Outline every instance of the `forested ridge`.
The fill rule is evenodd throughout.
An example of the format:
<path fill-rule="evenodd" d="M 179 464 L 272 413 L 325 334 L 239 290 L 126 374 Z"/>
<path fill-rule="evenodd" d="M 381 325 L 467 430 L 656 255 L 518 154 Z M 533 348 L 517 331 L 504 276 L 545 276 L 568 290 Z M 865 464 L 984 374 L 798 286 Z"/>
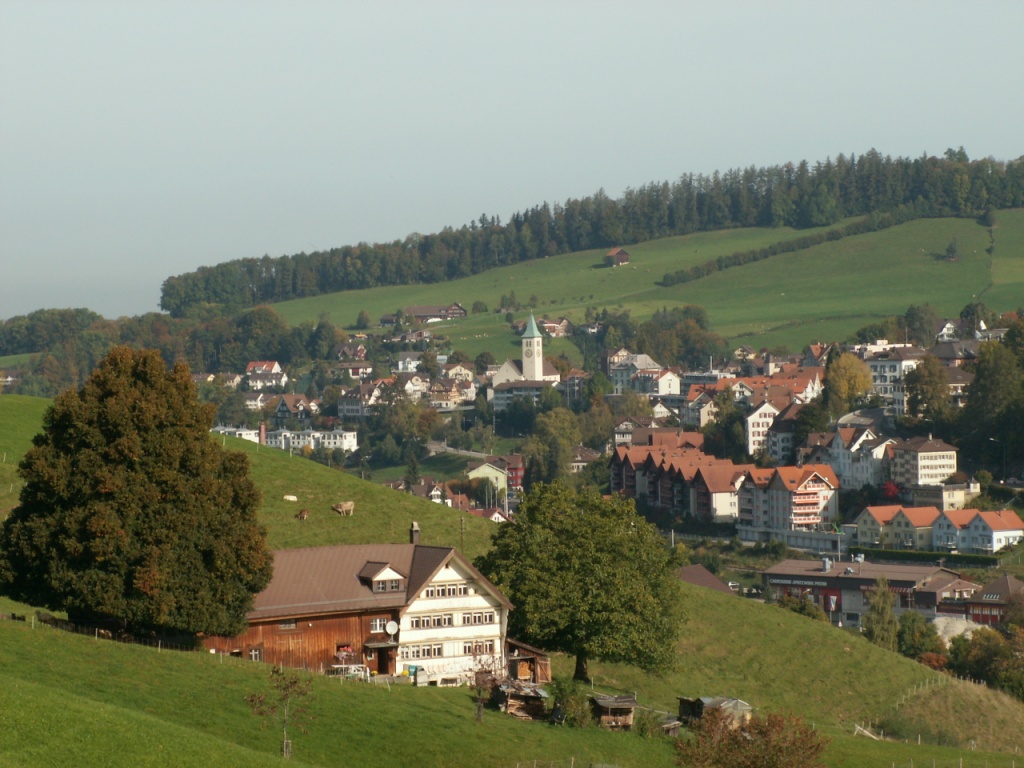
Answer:
<path fill-rule="evenodd" d="M 267 303 L 377 286 L 444 282 L 502 266 L 575 251 L 616 246 L 672 236 L 737 227 L 769 226 L 818 227 L 835 223 L 843 218 L 902 209 L 904 217 L 977 216 L 987 209 L 1024 206 L 1024 157 L 1004 163 L 991 159 L 970 160 L 962 148 L 947 150 L 943 157 L 891 158 L 872 150 L 860 156 L 841 156 L 811 165 L 807 162 L 702 175 L 686 174 L 673 183 L 656 181 L 627 191 L 617 200 L 603 192 L 553 205 L 545 203 L 512 215 L 507 222 L 486 215 L 458 229 L 447 227 L 435 234 L 415 234 L 389 243 L 361 244 L 287 256 L 240 259 L 169 278 L 162 285 L 161 308 L 177 318 L 213 304 L 232 311 Z"/>

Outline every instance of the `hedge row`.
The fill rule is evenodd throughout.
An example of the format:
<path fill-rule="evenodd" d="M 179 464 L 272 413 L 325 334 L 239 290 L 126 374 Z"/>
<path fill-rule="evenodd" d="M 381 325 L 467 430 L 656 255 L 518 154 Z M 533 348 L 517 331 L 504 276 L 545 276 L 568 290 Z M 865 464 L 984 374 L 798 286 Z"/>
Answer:
<path fill-rule="evenodd" d="M 883 213 L 872 213 L 859 220 L 838 228 L 779 242 L 762 248 L 736 252 L 728 256 L 722 256 L 688 268 L 665 274 L 659 284 L 664 287 L 692 281 L 723 270 L 763 260 L 774 256 L 808 249 L 826 242 L 835 241 L 848 237 L 884 230 L 926 216 L 913 205 L 901 205 L 891 212 Z"/>
<path fill-rule="evenodd" d="M 902 561 L 925 562 L 938 564 L 939 558 L 943 560 L 945 565 L 957 565 L 981 567 L 996 567 L 999 563 L 999 558 L 989 555 L 965 554 L 954 554 L 932 551 L 900 550 L 859 547 L 850 547 L 851 554 L 862 554 L 868 559 L 874 562 L 881 561 L 895 562 Z"/>

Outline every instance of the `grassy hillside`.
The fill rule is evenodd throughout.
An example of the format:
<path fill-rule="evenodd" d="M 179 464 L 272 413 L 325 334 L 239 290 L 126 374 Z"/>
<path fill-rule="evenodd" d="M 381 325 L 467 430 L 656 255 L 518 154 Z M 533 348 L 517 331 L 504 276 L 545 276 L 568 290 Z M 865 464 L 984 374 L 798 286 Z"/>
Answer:
<path fill-rule="evenodd" d="M 592 663 L 598 689 L 637 692 L 643 704 L 674 712 L 678 695 L 735 695 L 761 710 L 791 710 L 806 718 L 833 740 L 827 764 L 837 767 L 935 761 L 951 766 L 963 751 L 929 744 L 937 740 L 1006 753 L 1024 745 L 1018 723 L 1024 721 L 1024 705 L 978 686 L 957 683 L 850 634 L 771 606 L 685 585 L 689 619 L 678 647 L 679 668 L 665 675 L 650 675 L 630 666 Z M 0 667 L 6 672 L 0 711 L 0 764 L 22 766 L 62 764 L 72 743 L 77 765 L 263 764 L 276 758 L 277 734 L 259 728 L 241 698 L 264 685 L 264 668 L 201 654 L 164 653 L 78 637 L 13 622 L 0 622 Z M 317 686 L 316 721 L 309 736 L 295 735 L 297 765 L 509 765 L 543 762 L 611 763 L 622 766 L 672 765 L 670 745 L 636 737 L 520 723 L 493 712 L 477 727 L 467 689 L 381 689 L 319 680 Z M 362 481 L 302 459 L 240 441 L 224 441 L 251 456 L 254 477 L 265 495 L 261 513 L 275 548 L 335 542 L 405 541 L 410 521 L 419 520 L 426 543 L 461 544 L 463 518 L 449 510 Z M 13 452 L 23 451 L 36 431 L 47 401 L 0 397 L 0 434 Z M 486 548 L 491 524 L 469 517 L 465 520 L 466 551 L 472 556 Z M 853 724 L 874 721 L 909 744 L 852 738 Z M 966 753 L 965 766 L 1002 765 L 1003 758 L 978 751 Z M 331 503 L 345 499 L 356 501 L 356 515 L 345 519 L 328 510 Z M 571 674 L 572 659 L 556 657 L 556 672 Z M 293 518 L 302 506 L 313 512 L 305 523 Z M 0 612 L 27 609 L 0 599 Z M 298 503 L 283 501 L 285 493 L 299 496 Z"/>
<path fill-rule="evenodd" d="M 495 524 L 358 478 L 299 457 L 252 443 L 228 438 L 225 443 L 228 447 L 246 452 L 250 456 L 253 478 L 263 493 L 259 519 L 267 527 L 271 546 L 275 549 L 338 543 L 408 542 L 410 523 L 415 520 L 420 524 L 422 543 L 458 547 L 472 558 L 488 550 Z M 355 514 L 349 517 L 342 517 L 330 509 L 333 504 L 349 500 L 355 501 Z M 303 522 L 293 517 L 300 508 L 310 509 L 309 518 Z M 298 502 L 284 501 L 284 495 L 297 495 Z"/>
<path fill-rule="evenodd" d="M 7 766 L 227 766 L 279 764 L 280 729 L 262 729 L 243 699 L 247 693 L 268 689 L 265 666 L 198 653 L 184 654 L 116 644 L 10 622 L 0 622 L 0 665 L 6 671 L 0 711 L 0 764 Z M 473 702 L 467 689 L 380 687 L 319 678 L 315 686 L 314 718 L 306 735 L 292 729 L 294 764 L 316 766 L 507 766 L 575 759 L 577 766 L 598 762 L 624 766 L 671 765 L 671 745 L 632 736 L 528 724 L 489 710 L 482 724 L 475 723 Z"/>
<path fill-rule="evenodd" d="M 250 456 L 253 478 L 263 495 L 259 519 L 267 527 L 270 546 L 276 549 L 339 543 L 406 542 L 411 521 L 420 522 L 422 543 L 460 547 L 471 559 L 487 550 L 494 524 L 381 486 L 280 451 L 233 438 L 219 438 L 228 449 L 243 451 Z M 0 396 L 0 453 L 6 453 L 6 460 L 0 466 L 0 518 L 17 505 L 21 484 L 15 473 L 17 464 L 41 428 L 43 414 L 50 400 L 16 396 Z M 355 515 L 343 518 L 330 509 L 334 503 L 355 500 Z M 309 508 L 309 518 L 303 522 L 295 519 L 296 511 Z M 298 502 L 284 501 L 285 494 L 298 496 Z"/>
<path fill-rule="evenodd" d="M 41 430 L 43 414 L 51 401 L 46 399 L 13 395 L 0 395 L 0 519 L 5 518 L 7 514 L 17 503 L 23 483 L 17 475 L 17 465 L 30 446 L 33 436 Z"/>
<path fill-rule="evenodd" d="M 315 320 L 326 311 L 337 324 L 350 325 L 361 308 L 375 318 L 400 306 L 458 301 L 469 307 L 478 299 L 495 309 L 501 296 L 513 290 L 523 303 L 536 294 L 539 313 L 582 319 L 586 306 L 629 308 L 638 319 L 647 319 L 660 307 L 694 302 L 707 308 L 714 329 L 732 339 L 742 338 L 753 346 L 785 344 L 797 350 L 813 339 L 840 339 L 879 317 L 902 313 L 910 303 L 932 303 L 941 313 L 953 315 L 976 297 L 997 310 L 1016 309 L 1024 292 L 1024 210 L 999 211 L 994 259 L 987 256 L 988 231 L 970 219 L 931 219 L 915 221 L 883 231 L 849 238 L 726 271 L 686 284 L 662 288 L 656 284 L 664 274 L 714 258 L 791 238 L 793 231 L 752 229 L 730 230 L 664 239 L 628 246 L 633 258 L 629 266 L 612 269 L 601 266 L 601 251 L 589 251 L 506 267 L 440 285 L 398 286 L 340 293 L 276 304 L 275 308 L 290 324 Z M 497 357 L 514 356 L 519 344 L 500 315 L 493 312 L 437 325 L 438 331 L 452 335 L 456 347 L 474 355 L 489 349 Z M 939 258 L 955 237 L 962 257 L 953 264 Z M 557 339 L 547 346 L 555 353 L 575 349 L 567 342 Z"/>
<path fill-rule="evenodd" d="M 1014 746 L 1020 746 L 1024 705 L 976 686 L 951 682 L 905 659 L 870 646 L 860 638 L 780 609 L 687 586 L 690 619 L 679 647 L 680 668 L 675 673 L 655 677 L 621 665 L 594 665 L 597 689 L 636 691 L 642 704 L 674 712 L 676 695 L 735 694 L 753 703 L 758 711 L 788 709 L 803 715 L 833 742 L 825 756 L 829 767 L 901 764 L 956 766 L 961 755 L 967 768 L 1010 766 Z M 65 764 L 71 749 L 79 766 L 264 764 L 277 758 L 279 730 L 261 729 L 242 699 L 246 693 L 266 689 L 266 667 L 239 660 L 121 645 L 13 622 L 0 622 L 0 666 L 6 671 L 0 717 L 0 764 L 22 766 Z M 671 744 L 638 736 L 524 723 L 488 710 L 483 724 L 475 724 L 469 690 L 401 687 L 387 688 L 318 678 L 309 734 L 293 733 L 296 764 L 323 766 L 496 766 L 600 763 L 622 766 L 673 766 Z M 897 741 L 876 742 L 852 735 L 853 723 L 882 720 L 891 734 L 897 713 L 903 718 Z M 960 748 L 940 747 L 926 742 L 937 733 L 962 742 Z M 570 660 L 556 659 L 556 668 L 569 671 Z M 967 751 L 969 739 L 977 740 L 978 751 Z"/>

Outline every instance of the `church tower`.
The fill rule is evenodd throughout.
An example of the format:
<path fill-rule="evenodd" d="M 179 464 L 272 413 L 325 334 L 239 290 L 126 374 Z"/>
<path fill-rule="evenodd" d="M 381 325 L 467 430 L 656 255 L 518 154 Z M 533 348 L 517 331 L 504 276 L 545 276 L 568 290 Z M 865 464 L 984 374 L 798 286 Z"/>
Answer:
<path fill-rule="evenodd" d="M 522 373 L 525 380 L 530 381 L 543 381 L 543 342 L 542 337 L 532 313 L 522 337 Z"/>

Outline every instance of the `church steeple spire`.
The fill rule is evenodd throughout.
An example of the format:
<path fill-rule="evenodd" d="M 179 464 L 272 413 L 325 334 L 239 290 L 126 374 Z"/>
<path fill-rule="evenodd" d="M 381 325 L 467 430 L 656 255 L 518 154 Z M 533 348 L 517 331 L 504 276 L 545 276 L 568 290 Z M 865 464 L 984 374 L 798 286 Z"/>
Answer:
<path fill-rule="evenodd" d="M 522 338 L 522 373 L 525 380 L 532 381 L 541 381 L 543 374 L 543 337 L 537 325 L 532 311 Z"/>

